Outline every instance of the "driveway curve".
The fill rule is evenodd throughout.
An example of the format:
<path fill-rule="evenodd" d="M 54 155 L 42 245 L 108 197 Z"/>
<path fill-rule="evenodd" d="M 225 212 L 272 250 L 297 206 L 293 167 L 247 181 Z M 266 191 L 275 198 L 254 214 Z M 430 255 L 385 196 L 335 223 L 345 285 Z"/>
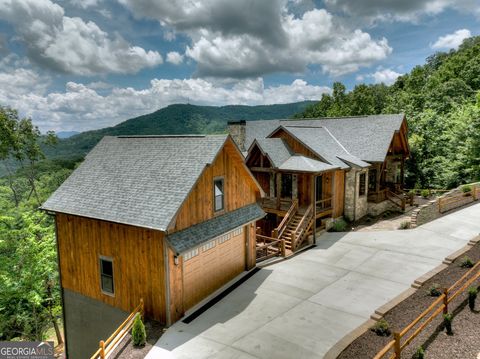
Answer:
<path fill-rule="evenodd" d="M 326 233 L 317 242 L 317 246 L 290 259 L 265 267 L 189 324 L 178 322 L 168 329 L 145 358 L 196 358 L 262 359 L 323 358 L 327 351 L 347 334 L 365 322 L 375 310 L 409 288 L 414 280 L 438 266 L 444 258 L 466 245 L 469 241 L 480 233 L 480 203 L 453 213 L 411 230 L 337 233 Z"/>

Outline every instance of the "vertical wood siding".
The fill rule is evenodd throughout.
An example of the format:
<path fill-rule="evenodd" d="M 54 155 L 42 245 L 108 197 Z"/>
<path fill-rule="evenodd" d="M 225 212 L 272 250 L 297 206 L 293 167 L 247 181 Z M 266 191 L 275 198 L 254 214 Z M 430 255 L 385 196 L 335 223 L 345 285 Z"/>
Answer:
<path fill-rule="evenodd" d="M 184 229 L 212 218 L 216 215 L 213 208 L 213 181 L 215 177 L 224 177 L 224 200 L 225 212 L 220 212 L 219 214 L 231 211 L 253 203 L 259 198 L 260 193 L 244 163 L 244 159 L 234 146 L 231 139 L 229 139 L 213 163 L 207 167 L 192 190 L 177 214 L 174 231 Z"/>
<path fill-rule="evenodd" d="M 56 217 L 58 246 L 62 280 L 63 287 L 129 312 L 137 306 L 141 298 L 144 298 L 146 315 L 165 323 L 165 296 L 163 240 L 162 232 L 130 226 L 58 213 Z M 114 285 L 115 295 L 111 296 L 102 293 L 100 283 L 99 255 L 113 257 Z"/>

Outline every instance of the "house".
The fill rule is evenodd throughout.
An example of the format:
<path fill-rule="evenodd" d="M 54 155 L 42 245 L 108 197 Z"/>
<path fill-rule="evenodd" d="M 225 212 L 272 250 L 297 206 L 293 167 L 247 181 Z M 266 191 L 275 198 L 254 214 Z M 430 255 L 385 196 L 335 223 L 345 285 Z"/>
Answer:
<path fill-rule="evenodd" d="M 221 287 L 255 265 L 255 222 L 266 215 L 257 203 L 262 194 L 261 188 L 245 165 L 243 156 L 229 135 L 212 136 L 131 136 L 105 137 L 87 156 L 85 160 L 44 204 L 42 208 L 55 216 L 60 273 L 68 358 L 89 358 L 97 348 L 99 339 L 106 339 L 143 298 L 146 316 L 169 325 L 196 308 Z"/>
<path fill-rule="evenodd" d="M 352 117 L 299 120 L 273 120 L 229 122 L 229 131 L 246 157 L 245 161 L 266 194 L 261 200 L 262 207 L 268 214 L 266 218 L 258 222 L 261 234 L 284 240 L 287 250 L 295 251 L 307 243 L 310 234 L 323 227 L 331 225 L 334 219 L 344 217 L 350 221 L 356 221 L 368 214 L 377 215 L 387 210 L 405 210 L 403 190 L 405 160 L 409 155 L 406 118 L 403 114 Z"/>

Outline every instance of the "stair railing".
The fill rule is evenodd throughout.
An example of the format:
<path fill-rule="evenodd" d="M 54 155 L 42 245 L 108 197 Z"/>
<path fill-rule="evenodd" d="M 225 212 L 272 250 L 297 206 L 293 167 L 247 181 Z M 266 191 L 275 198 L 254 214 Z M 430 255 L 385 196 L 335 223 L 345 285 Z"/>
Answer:
<path fill-rule="evenodd" d="M 399 195 L 389 190 L 387 190 L 386 193 L 388 199 L 392 202 L 398 206 L 404 211 L 406 207 L 406 200 L 405 195 Z"/>
<path fill-rule="evenodd" d="M 277 228 L 275 228 L 272 232 L 272 237 L 275 238 L 281 238 L 290 221 L 294 218 L 294 216 L 298 209 L 298 199 L 294 199 L 291 206 L 287 212 L 285 216 L 280 223 Z"/>
<path fill-rule="evenodd" d="M 302 242 L 307 228 L 313 218 L 313 204 L 311 204 L 307 209 L 304 215 L 295 229 L 292 234 L 292 242 L 291 246 L 293 252 L 297 247 Z"/>

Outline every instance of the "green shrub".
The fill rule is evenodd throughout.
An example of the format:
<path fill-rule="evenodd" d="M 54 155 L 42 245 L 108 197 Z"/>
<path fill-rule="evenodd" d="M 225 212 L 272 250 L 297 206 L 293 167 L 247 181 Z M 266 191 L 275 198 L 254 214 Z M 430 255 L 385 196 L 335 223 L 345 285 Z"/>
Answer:
<path fill-rule="evenodd" d="M 145 327 L 142 321 L 141 317 L 139 313 L 137 313 L 134 322 L 132 329 L 132 337 L 133 345 L 137 347 L 141 347 L 145 345 L 146 341 L 146 332 Z"/>
<path fill-rule="evenodd" d="M 429 291 L 428 291 L 430 296 L 435 297 L 439 297 L 442 293 L 440 289 L 439 290 L 440 286 L 437 284 L 435 283 L 430 287 Z"/>
<path fill-rule="evenodd" d="M 472 190 L 472 186 L 468 185 L 463 185 L 461 188 L 462 192 L 465 193 L 470 193 Z"/>
<path fill-rule="evenodd" d="M 369 329 L 379 336 L 388 336 L 391 334 L 391 330 L 390 329 L 389 324 L 386 320 L 382 319 L 379 321 L 373 326 Z"/>
<path fill-rule="evenodd" d="M 424 198 L 429 198 L 430 193 L 428 189 L 424 189 L 422 190 L 421 191 L 421 196 Z"/>
<path fill-rule="evenodd" d="M 444 320 L 444 326 L 446 329 L 447 336 L 448 335 L 453 335 L 452 324 L 453 318 L 452 314 L 448 313 L 443 316 Z"/>
<path fill-rule="evenodd" d="M 465 256 L 462 260 L 460 264 L 461 267 L 464 268 L 472 268 L 474 266 L 474 262 L 467 256 Z"/>
<path fill-rule="evenodd" d="M 413 196 L 415 196 L 417 192 L 415 189 L 412 189 L 408 191 L 408 195 Z"/>
<path fill-rule="evenodd" d="M 332 226 L 331 230 L 335 232 L 343 232 L 347 230 L 348 224 L 344 219 L 339 218 L 333 222 L 333 226 Z"/>
<path fill-rule="evenodd" d="M 403 229 L 402 230 L 411 228 L 411 222 L 409 221 L 404 221 L 400 223 L 399 229 Z"/>
<path fill-rule="evenodd" d="M 424 359 L 425 355 L 425 352 L 422 346 L 420 346 L 417 350 L 414 356 L 414 359 Z"/>
<path fill-rule="evenodd" d="M 470 310 L 473 311 L 475 310 L 475 303 L 477 296 L 478 292 L 477 288 L 473 287 L 470 287 L 468 291 L 468 301 Z"/>

